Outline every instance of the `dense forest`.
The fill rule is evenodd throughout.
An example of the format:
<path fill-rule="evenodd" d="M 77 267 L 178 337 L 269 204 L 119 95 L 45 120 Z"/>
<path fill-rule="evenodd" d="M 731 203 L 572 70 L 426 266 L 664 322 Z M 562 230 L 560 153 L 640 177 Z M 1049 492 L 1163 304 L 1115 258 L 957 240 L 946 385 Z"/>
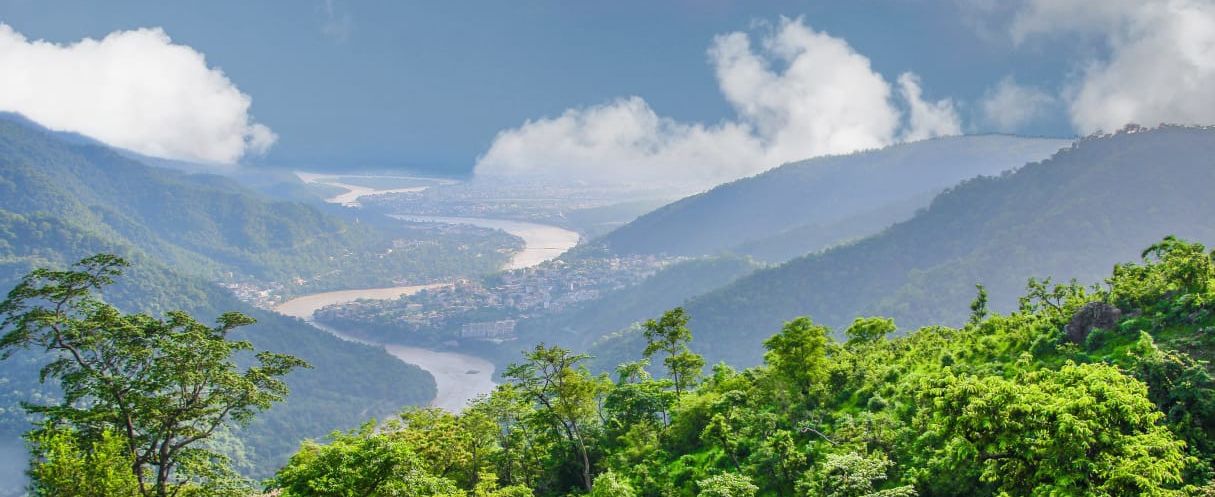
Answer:
<path fill-rule="evenodd" d="M 981 135 L 932 139 L 846 155 L 816 158 L 784 165 L 758 175 L 730 182 L 659 208 L 595 241 L 614 252 L 695 256 L 732 252 L 750 254 L 775 263 L 847 240 L 872 234 L 891 224 L 908 218 L 940 191 L 977 175 L 995 175 L 1044 158 L 1069 144 L 1068 140 L 1028 138 L 1002 135 Z"/>
<path fill-rule="evenodd" d="M 502 495 L 685 496 L 1128 495 L 1207 495 L 1215 449 L 1215 387 L 1207 361 L 1215 331 L 1215 255 L 1201 245 L 1168 238 L 1144 250 L 1142 263 L 1117 265 L 1104 286 L 1030 284 L 1015 312 L 992 313 L 982 287 L 976 293 L 967 323 L 960 327 L 928 326 L 897 338 L 893 320 L 863 317 L 836 331 L 803 317 L 792 320 L 764 342 L 764 364 L 741 371 L 719 364 L 701 378 L 702 363 L 682 308 L 644 324 L 647 347 L 636 362 L 621 364 L 614 375 L 594 376 L 584 366 L 588 357 L 560 347 L 537 346 L 504 373 L 509 382 L 457 415 L 431 410 L 411 410 L 379 429 L 336 434 L 326 443 L 307 444 L 268 485 L 290 496 L 343 495 L 342 488 L 360 495 L 398 495 L 392 489 L 410 489 L 401 495 Z M 649 377 L 643 366 L 652 359 L 666 373 L 660 378 Z"/>
<path fill-rule="evenodd" d="M 1143 251 L 1141 262 L 1117 264 L 1103 285 L 1052 284 L 1031 280 L 1014 312 L 992 312 L 984 287 L 977 287 L 966 324 L 956 327 L 931 325 L 897 337 L 892 319 L 860 317 L 841 329 L 831 329 L 803 316 L 789 321 L 764 341 L 763 364 L 742 371 L 719 363 L 706 372 L 684 309 L 678 307 L 642 325 L 646 348 L 611 374 L 594 375 L 585 367 L 588 356 L 557 346 L 537 345 L 503 373 L 506 382 L 456 415 L 436 409 L 410 409 L 392 419 L 305 444 L 262 488 L 281 497 L 331 496 L 492 497 L 587 495 L 598 497 L 681 496 L 712 497 L 792 496 L 1211 495 L 1215 453 L 1215 385 L 1209 364 L 1215 331 L 1215 251 L 1170 236 Z M 124 436 L 121 402 L 109 392 L 139 392 L 139 399 L 177 398 L 175 384 L 198 380 L 162 363 L 135 363 L 146 369 L 169 367 L 168 387 L 145 392 L 121 375 L 95 375 L 74 361 L 62 342 L 103 358 L 115 347 L 146 347 L 143 342 L 122 342 L 123 330 L 165 326 L 150 317 L 122 316 L 90 302 L 87 289 L 103 273 L 92 259 L 79 273 L 35 271 L 0 306 L 6 328 L 3 349 L 41 343 L 60 354 L 47 372 L 89 403 L 33 403 L 27 408 L 52 420 L 31 433 L 33 486 L 42 496 L 66 489 L 106 489 L 73 495 L 251 495 L 251 484 L 225 471 L 222 456 L 200 466 L 183 455 L 144 458 L 139 446 L 184 440 L 136 431 Z M 287 393 L 273 378 L 302 363 L 288 355 L 258 354 L 261 366 L 236 367 L 227 354 L 207 356 L 225 381 L 206 391 L 222 392 L 248 381 L 261 404 L 230 399 L 252 416 Z M 180 337 L 224 351 L 248 346 L 225 340 L 224 331 L 248 321 L 227 313 L 217 329 L 193 324 L 188 316 L 170 314 L 173 330 L 200 330 Z M 79 342 L 78 329 L 101 329 L 107 340 Z M 133 409 L 140 428 L 165 411 Z M 645 367 L 652 362 L 664 374 L 651 376 Z"/>

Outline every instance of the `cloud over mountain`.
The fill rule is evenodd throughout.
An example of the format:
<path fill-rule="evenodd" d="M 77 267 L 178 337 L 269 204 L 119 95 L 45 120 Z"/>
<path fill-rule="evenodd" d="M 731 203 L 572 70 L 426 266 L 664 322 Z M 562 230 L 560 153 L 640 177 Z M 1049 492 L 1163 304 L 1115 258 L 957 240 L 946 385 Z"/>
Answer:
<path fill-rule="evenodd" d="M 952 100 L 924 101 L 918 76 L 906 72 L 893 85 L 872 68 L 868 58 L 854 50 L 846 41 L 812 29 L 800 19 L 784 19 L 757 40 L 742 31 L 717 36 L 707 51 L 721 91 L 735 113 L 735 118 L 712 124 L 680 122 L 657 114 L 640 96 L 622 98 L 604 104 L 567 110 L 559 116 L 527 121 L 519 127 L 501 131 L 476 165 L 478 175 L 530 174 L 589 181 L 636 182 L 666 181 L 706 185 L 752 174 L 789 161 L 879 147 L 904 139 L 918 139 L 959 133 L 961 128 Z"/>
<path fill-rule="evenodd" d="M 39 40 L 29 40 L 6 24 L 0 24 L 0 110 L 18 112 L 52 129 L 77 132 L 114 146 L 157 157 L 222 164 L 234 163 L 247 153 L 264 153 L 276 140 L 276 136 L 267 126 L 254 122 L 250 114 L 251 98 L 239 90 L 220 69 L 209 67 L 203 54 L 190 47 L 174 43 L 161 28 L 116 31 L 99 40 L 89 38 L 70 44 L 57 44 Z"/>

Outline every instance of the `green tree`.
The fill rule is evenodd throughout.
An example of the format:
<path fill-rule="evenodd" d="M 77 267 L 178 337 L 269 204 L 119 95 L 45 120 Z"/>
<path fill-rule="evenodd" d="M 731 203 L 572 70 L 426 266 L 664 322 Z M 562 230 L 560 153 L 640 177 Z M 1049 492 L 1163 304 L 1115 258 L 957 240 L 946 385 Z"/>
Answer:
<path fill-rule="evenodd" d="M 125 314 L 101 300 L 93 293 L 111 284 L 127 264 L 122 258 L 102 254 L 82 260 L 71 270 L 38 269 L 25 276 L 0 305 L 0 328 L 6 332 L 0 340 L 0 349 L 6 359 L 19 349 L 39 349 L 48 352 L 51 362 L 42 368 L 40 377 L 57 379 L 64 395 L 58 404 L 25 406 L 30 412 L 46 419 L 49 427 L 70 427 L 85 445 L 102 441 L 107 431 L 121 437 L 142 494 L 162 497 L 173 494 L 196 477 L 207 478 L 206 461 L 222 463 L 223 458 L 202 443 L 228 423 L 244 423 L 288 394 L 281 377 L 306 363 L 292 356 L 263 352 L 254 355 L 253 365 L 241 371 L 233 355 L 253 349 L 251 343 L 227 338 L 233 329 L 254 323 L 252 319 L 239 313 L 224 313 L 215 327 L 206 326 L 182 311 L 169 312 L 164 320 L 145 314 Z"/>
<path fill-rule="evenodd" d="M 759 488 L 751 482 L 750 478 L 740 474 L 726 472 L 696 482 L 699 489 L 698 497 L 754 497 Z"/>
<path fill-rule="evenodd" d="M 376 433 L 374 423 L 368 423 L 358 430 L 347 433 L 334 433 L 329 444 L 324 445 L 306 441 L 301 448 L 268 484 L 269 488 L 281 491 L 282 497 L 463 497 L 464 493 L 450 480 L 426 472 L 425 465 L 405 440 L 391 433 Z"/>
<path fill-rule="evenodd" d="M 494 462 L 501 480 L 508 485 L 534 486 L 543 471 L 544 456 L 549 450 L 549 441 L 531 421 L 537 417 L 534 400 L 526 396 L 515 384 L 505 383 L 498 386 L 491 395 L 474 400 L 465 411 L 464 415 L 474 415 L 490 421 L 494 428 L 496 450 L 492 450 L 489 457 Z"/>
<path fill-rule="evenodd" d="M 948 371 L 922 384 L 916 397 L 917 404 L 926 408 L 918 412 L 912 427 L 920 434 L 916 450 L 934 472 L 925 475 L 924 484 L 932 485 L 938 476 L 942 481 L 959 476 L 976 475 L 980 481 L 993 483 L 998 491 L 1013 495 L 1173 495 L 1182 482 L 1181 474 L 1186 462 L 1183 446 L 1161 422 L 1164 417 L 1148 399 L 1145 385 L 1108 365 L 1065 365 L 1061 369 L 1026 372 L 1013 379 L 991 376 L 956 375 Z"/>
<path fill-rule="evenodd" d="M 845 331 L 845 336 L 849 345 L 863 344 L 875 342 L 884 338 L 895 331 L 897 328 L 893 320 L 888 318 L 872 317 L 864 317 L 860 318 L 856 318 L 853 322 Z"/>
<path fill-rule="evenodd" d="M 912 486 L 907 485 L 881 490 L 876 489 L 887 477 L 887 472 L 894 464 L 882 454 L 867 456 L 855 453 L 828 454 L 817 471 L 810 471 L 798 486 L 803 494 L 825 497 L 913 497 L 918 494 Z"/>
<path fill-rule="evenodd" d="M 677 398 L 697 382 L 705 363 L 703 357 L 692 352 L 688 347 L 693 335 L 687 325 L 688 318 L 683 308 L 677 307 L 666 312 L 657 320 L 651 319 L 644 322 L 643 333 L 647 343 L 642 356 L 649 360 L 655 353 L 662 352 L 666 354 L 663 362 L 674 384 Z"/>
<path fill-rule="evenodd" d="M 750 460 L 755 462 L 758 469 L 757 473 L 769 475 L 769 488 L 775 488 L 778 495 L 787 495 L 793 488 L 798 476 L 805 468 L 808 458 L 806 454 L 797 444 L 791 432 L 783 429 L 779 429 L 764 438 Z"/>
<path fill-rule="evenodd" d="M 820 400 L 826 394 L 830 371 L 829 348 L 833 345 L 827 328 L 813 323 L 809 318 L 799 317 L 785 324 L 781 332 L 765 340 L 764 345 L 767 349 L 764 359 L 767 364 L 771 366 L 776 374 L 809 399 Z"/>
<path fill-rule="evenodd" d="M 539 406 L 536 414 L 540 416 L 574 447 L 580 467 L 582 485 L 589 493 L 593 484 L 587 426 L 593 421 L 597 406 L 596 398 L 601 386 L 580 363 L 590 357 L 584 354 L 575 354 L 559 346 L 548 347 L 539 343 L 532 351 L 524 354 L 525 362 L 508 366 L 502 376 L 515 383 L 520 392 Z"/>
<path fill-rule="evenodd" d="M 588 497 L 636 497 L 637 493 L 627 479 L 614 472 L 609 470 L 601 474 L 595 478 L 593 488 Z"/>
<path fill-rule="evenodd" d="M 624 363 L 617 368 L 618 380 L 605 399 L 605 408 L 611 414 L 608 423 L 608 428 L 618 435 L 639 424 L 657 422 L 660 415 L 665 422 L 668 409 L 675 400 L 674 393 L 670 391 L 671 380 L 654 380 L 646 370 L 647 362 L 643 361 Z"/>
<path fill-rule="evenodd" d="M 970 319 L 970 324 L 977 325 L 988 315 L 988 304 L 989 298 L 986 288 L 981 284 L 976 284 L 977 295 L 970 305 L 971 312 Z"/>
<path fill-rule="evenodd" d="M 102 432 L 100 440 L 83 445 L 71 430 L 50 428 L 41 431 L 31 437 L 31 447 L 34 457 L 29 473 L 31 481 L 32 495 L 39 497 L 136 497 L 140 495 L 139 483 L 131 470 L 132 462 L 123 439 L 108 431 Z"/>

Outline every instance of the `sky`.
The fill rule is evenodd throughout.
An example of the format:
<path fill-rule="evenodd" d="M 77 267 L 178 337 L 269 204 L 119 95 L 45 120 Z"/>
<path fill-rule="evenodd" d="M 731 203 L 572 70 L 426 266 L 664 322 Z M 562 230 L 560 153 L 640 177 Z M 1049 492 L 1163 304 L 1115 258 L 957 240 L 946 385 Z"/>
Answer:
<path fill-rule="evenodd" d="M 230 167 L 286 167 L 298 169 L 408 169 L 447 174 L 560 174 L 583 180 L 657 181 L 677 174 L 716 182 L 742 176 L 788 161 L 959 133 L 1006 132 L 1037 136 L 1077 136 L 1139 122 L 1215 123 L 1215 0 L 916 0 L 794 1 L 790 0 L 438 1 L 315 0 L 174 2 L 111 0 L 0 0 L 0 111 L 18 111 L 48 127 L 76 132 L 145 154 Z"/>

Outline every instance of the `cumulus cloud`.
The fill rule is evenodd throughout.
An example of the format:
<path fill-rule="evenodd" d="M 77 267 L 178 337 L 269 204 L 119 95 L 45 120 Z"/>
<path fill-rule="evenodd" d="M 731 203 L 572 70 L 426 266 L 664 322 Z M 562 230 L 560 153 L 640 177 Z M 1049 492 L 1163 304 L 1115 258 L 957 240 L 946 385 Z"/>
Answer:
<path fill-rule="evenodd" d="M 658 115 L 641 97 L 622 98 L 602 105 L 567 110 L 559 116 L 526 121 L 521 127 L 501 131 L 477 164 L 478 175 L 537 174 L 592 181 L 637 182 L 674 181 L 701 186 L 752 174 L 782 163 L 827 154 L 838 154 L 884 146 L 902 139 L 919 139 L 961 132 L 952 101 L 924 102 L 918 77 L 909 73 L 899 77 L 898 91 L 844 40 L 811 29 L 800 19 L 784 19 L 754 45 L 750 35 L 738 32 L 717 36 L 707 51 L 722 94 L 735 111 L 735 118 L 712 124 L 686 123 Z"/>
<path fill-rule="evenodd" d="M 278 138 L 268 127 L 253 121 L 250 115 L 251 98 L 239 90 L 219 69 L 209 67 L 203 55 L 190 47 L 174 43 L 161 28 L 113 32 L 100 40 L 86 38 L 71 45 L 29 40 L 6 24 L 0 26 L 0 110 L 17 112 L 49 128 L 81 133 L 110 145 L 157 157 L 221 164 L 233 164 L 247 153 L 264 153 Z"/>
<path fill-rule="evenodd" d="M 1028 0 L 1013 21 L 1010 31 L 1015 41 L 1022 42 L 1039 35 L 1077 34 L 1100 40 L 1108 50 L 1105 55 L 1085 61 L 1077 77 L 1063 92 L 1074 128 L 1083 133 L 1117 129 L 1130 122 L 1148 125 L 1164 122 L 1209 124 L 1215 121 L 1215 36 L 1215 0 Z"/>
<path fill-rule="evenodd" d="M 957 112 L 952 100 L 945 99 L 934 102 L 927 102 L 923 100 L 920 79 L 912 73 L 904 73 L 897 78 L 901 94 L 908 107 L 908 123 L 901 138 L 906 141 L 921 140 L 938 136 L 956 135 L 961 134 L 961 127 Z"/>
<path fill-rule="evenodd" d="M 1006 77 L 995 86 L 987 91 L 980 103 L 983 121 L 988 125 L 1001 132 L 1015 132 L 1045 115 L 1051 106 L 1056 103 L 1056 98 L 1045 91 L 1034 87 L 1020 85 L 1010 77 Z"/>

